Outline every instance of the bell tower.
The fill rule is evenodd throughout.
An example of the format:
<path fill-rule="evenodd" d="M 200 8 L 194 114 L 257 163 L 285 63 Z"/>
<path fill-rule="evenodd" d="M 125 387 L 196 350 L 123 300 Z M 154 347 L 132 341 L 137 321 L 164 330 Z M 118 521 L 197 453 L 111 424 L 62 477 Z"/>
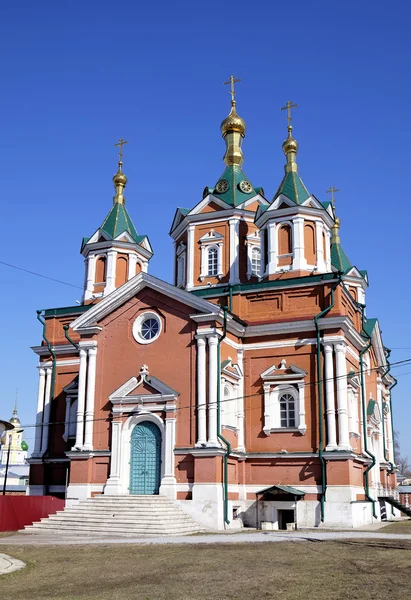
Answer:
<path fill-rule="evenodd" d="M 84 238 L 82 243 L 81 252 L 85 259 L 84 303 L 90 303 L 98 300 L 106 296 L 142 271 L 147 273 L 148 263 L 153 254 L 151 246 L 147 236 L 138 234 L 126 208 L 126 200 L 124 193 L 127 182 L 127 178 L 122 169 L 123 163 L 123 145 L 128 143 L 121 138 L 115 146 L 119 148 L 118 170 L 113 177 L 115 192 L 112 207 L 99 229 L 89 238 Z"/>

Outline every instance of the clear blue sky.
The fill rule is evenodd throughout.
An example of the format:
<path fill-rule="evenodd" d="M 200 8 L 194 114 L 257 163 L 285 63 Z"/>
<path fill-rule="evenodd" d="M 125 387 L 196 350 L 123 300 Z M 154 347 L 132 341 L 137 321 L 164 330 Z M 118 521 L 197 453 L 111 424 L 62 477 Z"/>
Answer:
<path fill-rule="evenodd" d="M 218 127 L 230 108 L 228 90 L 222 84 L 231 73 L 242 78 L 237 95 L 239 113 L 246 119 L 248 130 L 244 144 L 245 172 L 255 186 L 262 186 L 270 199 L 283 176 L 282 142 L 286 133 L 285 114 L 278 109 L 289 99 L 300 104 L 294 115 L 294 133 L 300 144 L 298 160 L 301 175 L 310 192 L 324 201 L 326 189 L 333 184 L 341 190 L 337 197 L 343 245 L 352 263 L 369 272 L 371 285 L 367 295 L 367 315 L 379 317 L 386 345 L 393 348 L 393 362 L 411 357 L 410 290 L 410 204 L 408 187 L 411 89 L 409 73 L 411 46 L 409 31 L 411 8 L 404 0 L 394 4 L 375 0 L 269 2 L 265 1 L 151 2 L 93 0 L 3 2 L 0 17 L 1 126 L 0 131 L 2 219 L 2 260 L 82 287 L 83 261 L 79 253 L 81 238 L 96 231 L 112 204 L 112 177 L 117 165 L 114 144 L 121 135 L 128 140 L 123 167 L 129 179 L 127 194 L 128 207 L 139 233 L 148 234 L 155 252 L 149 272 L 170 281 L 172 269 L 172 245 L 168 233 L 176 206 L 194 206 L 206 185 L 214 186 L 223 170 L 224 145 Z M 2 331 L 1 417 L 10 417 L 17 386 L 20 399 L 19 411 L 23 424 L 34 423 L 37 381 L 36 358 L 29 347 L 40 343 L 41 333 L 35 309 L 71 305 L 81 297 L 81 291 L 0 266 Z M 399 382 L 394 394 L 396 428 L 400 431 L 402 452 L 411 456 L 410 366 L 392 370 Z M 33 449 L 33 428 L 25 436 Z"/>

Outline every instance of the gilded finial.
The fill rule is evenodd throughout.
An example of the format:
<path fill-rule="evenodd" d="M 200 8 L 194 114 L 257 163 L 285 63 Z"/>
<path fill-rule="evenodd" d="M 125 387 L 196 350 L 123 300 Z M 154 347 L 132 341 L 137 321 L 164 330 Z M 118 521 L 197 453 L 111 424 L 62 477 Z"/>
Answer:
<path fill-rule="evenodd" d="M 287 101 L 286 105 L 279 110 L 287 110 L 288 133 L 288 137 L 284 142 L 282 147 L 287 159 L 287 163 L 285 167 L 285 172 L 298 172 L 297 164 L 295 160 L 298 149 L 298 145 L 297 141 L 293 138 L 292 133 L 293 128 L 291 124 L 292 118 L 291 114 L 291 110 L 299 106 L 297 104 L 293 104 L 292 101 Z"/>
<path fill-rule="evenodd" d="M 246 129 L 245 121 L 238 115 L 236 110 L 235 89 L 235 83 L 240 82 L 241 80 L 232 75 L 228 81 L 224 82 L 224 85 L 230 85 L 231 103 L 231 109 L 229 115 L 225 118 L 221 124 L 221 129 L 222 135 L 226 142 L 226 152 L 224 158 L 225 165 L 237 165 L 241 166 L 244 161 L 243 155 L 241 149 L 242 138 L 244 138 Z"/>
<path fill-rule="evenodd" d="M 123 160 L 123 145 L 129 143 L 122 138 L 120 138 L 118 142 L 114 146 L 119 148 L 118 154 L 119 156 L 118 165 L 118 169 L 117 173 L 113 176 L 113 180 L 116 191 L 116 193 L 113 199 L 113 204 L 125 204 L 125 198 L 123 192 L 127 182 L 127 178 L 122 170 Z"/>
<path fill-rule="evenodd" d="M 339 231 L 341 222 L 339 218 L 337 217 L 336 216 L 334 224 L 331 229 L 332 231 L 331 244 L 340 244 L 340 240 Z"/>

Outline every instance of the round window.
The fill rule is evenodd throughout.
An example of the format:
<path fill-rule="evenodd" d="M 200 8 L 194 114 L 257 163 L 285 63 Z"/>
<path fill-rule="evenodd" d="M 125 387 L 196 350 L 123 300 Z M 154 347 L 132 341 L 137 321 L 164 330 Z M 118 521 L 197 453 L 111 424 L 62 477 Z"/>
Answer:
<path fill-rule="evenodd" d="M 161 321 L 158 315 L 153 312 L 145 312 L 140 315 L 133 324 L 133 335 L 137 342 L 144 344 L 148 344 L 156 340 L 159 336 L 161 332 Z"/>

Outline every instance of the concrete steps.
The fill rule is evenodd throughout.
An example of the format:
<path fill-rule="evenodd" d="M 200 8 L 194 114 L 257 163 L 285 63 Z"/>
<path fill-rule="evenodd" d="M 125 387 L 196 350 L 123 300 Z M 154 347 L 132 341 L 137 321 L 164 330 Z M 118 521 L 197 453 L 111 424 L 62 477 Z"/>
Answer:
<path fill-rule="evenodd" d="M 85 534 L 105 536 L 109 535 L 126 536 L 136 536 L 186 535 L 205 531 L 205 528 L 197 523 L 170 499 L 160 496 L 98 496 L 80 502 L 39 521 L 30 526 L 26 526 L 22 532 L 27 533 L 59 533 L 67 535 Z"/>

